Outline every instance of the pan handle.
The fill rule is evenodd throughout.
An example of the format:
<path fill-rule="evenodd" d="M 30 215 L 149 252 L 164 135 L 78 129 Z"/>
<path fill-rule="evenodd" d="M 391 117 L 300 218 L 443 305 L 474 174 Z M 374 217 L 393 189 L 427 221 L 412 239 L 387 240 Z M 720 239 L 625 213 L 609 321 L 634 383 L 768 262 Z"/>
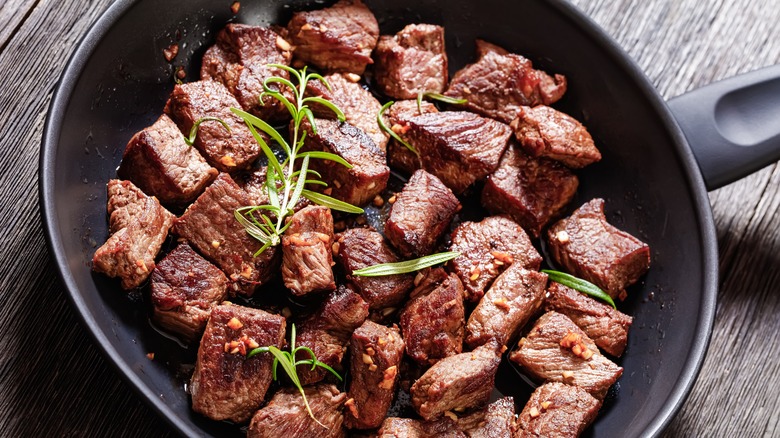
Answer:
<path fill-rule="evenodd" d="M 699 166 L 708 190 L 713 190 L 746 176 L 780 159 L 780 64 L 727 79 L 689 92 L 670 100 L 668 104 L 690 145 Z"/>

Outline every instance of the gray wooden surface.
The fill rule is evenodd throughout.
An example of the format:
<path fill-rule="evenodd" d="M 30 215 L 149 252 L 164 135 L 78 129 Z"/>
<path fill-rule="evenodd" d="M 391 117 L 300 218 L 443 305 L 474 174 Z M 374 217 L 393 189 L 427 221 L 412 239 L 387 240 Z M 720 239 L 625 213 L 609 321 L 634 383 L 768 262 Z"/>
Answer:
<path fill-rule="evenodd" d="M 38 150 L 47 107 L 60 72 L 75 44 L 111 1 L 105 0 L 0 0 L 0 231 L 3 237 L 0 241 L 0 436 L 167 436 L 171 432 L 116 374 L 95 349 L 68 302 L 50 260 L 41 231 L 37 192 Z M 780 260 L 780 169 L 775 164 L 745 179 L 710 194 L 717 226 L 720 250 L 721 288 L 713 336 L 707 361 L 689 399 L 668 430 L 667 436 L 741 437 L 780 436 Z M 572 0 L 616 38 L 645 71 L 662 95 L 669 98 L 712 81 L 780 62 L 780 3 L 776 0 Z"/>

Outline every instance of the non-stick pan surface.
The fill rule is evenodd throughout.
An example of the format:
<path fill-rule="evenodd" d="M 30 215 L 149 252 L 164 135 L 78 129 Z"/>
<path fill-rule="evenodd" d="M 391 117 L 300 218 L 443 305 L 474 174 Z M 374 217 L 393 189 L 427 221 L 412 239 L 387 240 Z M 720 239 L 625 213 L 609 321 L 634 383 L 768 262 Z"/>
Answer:
<path fill-rule="evenodd" d="M 379 19 L 382 33 L 393 33 L 409 22 L 426 22 L 445 25 L 451 67 L 456 70 L 474 58 L 474 39 L 480 37 L 532 58 L 538 68 L 567 75 L 570 89 L 556 107 L 585 122 L 604 155 L 603 161 L 580 172 L 581 184 L 574 206 L 598 196 L 606 199 L 608 220 L 651 244 L 652 268 L 641 284 L 632 288 L 621 309 L 635 318 L 627 351 L 621 363 L 625 372 L 588 435 L 606 437 L 657 435 L 680 407 L 694 381 L 706 349 L 714 313 L 717 280 L 716 239 L 704 183 L 683 136 L 660 97 L 629 58 L 589 20 L 564 1 L 434 0 L 366 1 Z M 191 371 L 186 363 L 194 354 L 151 329 L 142 297 L 123 292 L 116 283 L 90 271 L 92 252 L 107 238 L 106 182 L 114 176 L 128 138 L 157 119 L 173 86 L 173 66 L 184 65 L 190 81 L 197 79 L 200 57 L 221 27 L 231 20 L 255 24 L 285 23 L 293 10 L 304 8 L 306 2 L 259 1 L 242 3 L 240 15 L 233 17 L 229 1 L 195 0 L 172 2 L 153 0 L 119 1 L 107 11 L 83 40 L 64 73 L 49 112 L 41 154 L 41 197 L 48 240 L 71 298 L 95 340 L 113 364 L 172 426 L 186 435 L 215 435 L 239 429 L 206 419 L 193 412 L 183 385 Z M 503 393 L 527 394 L 531 388 L 516 374 L 504 372 L 497 385 Z M 163 60 L 162 49 L 177 41 L 181 49 L 172 65 Z M 155 361 L 147 359 L 148 352 L 155 352 Z"/>

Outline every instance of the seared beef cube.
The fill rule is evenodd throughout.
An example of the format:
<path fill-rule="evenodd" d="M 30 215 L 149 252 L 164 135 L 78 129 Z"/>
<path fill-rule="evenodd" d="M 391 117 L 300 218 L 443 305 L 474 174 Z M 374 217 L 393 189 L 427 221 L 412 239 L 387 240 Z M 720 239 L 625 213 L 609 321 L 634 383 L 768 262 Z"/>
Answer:
<path fill-rule="evenodd" d="M 397 194 L 397 201 L 392 205 L 385 227 L 385 235 L 400 253 L 407 257 L 419 257 L 431 254 L 435 248 L 438 241 L 448 228 L 451 221 L 456 212 L 460 210 L 461 204 L 452 192 L 436 177 L 423 170 L 419 170 L 412 175 L 401 192 Z"/>
<path fill-rule="evenodd" d="M 510 359 L 523 367 L 531 376 L 539 379 L 560 382 L 580 387 L 602 400 L 608 390 L 622 374 L 623 370 L 601 354 L 594 342 L 565 315 L 551 311 L 541 316 L 527 336 L 520 341 L 516 350 L 510 355 Z"/>
<path fill-rule="evenodd" d="M 521 107 L 517 118 L 509 125 L 514 129 L 516 137 L 528 154 L 534 157 L 546 157 L 560 162 L 571 168 L 581 168 L 601 160 L 601 155 L 586 128 L 577 120 L 566 114 L 544 105 L 533 107 Z"/>
<path fill-rule="evenodd" d="M 423 114 L 438 112 L 438 109 L 431 103 L 423 100 L 418 107 L 417 100 L 404 100 L 393 103 L 386 111 L 383 115 L 385 120 L 386 125 L 403 138 L 405 137 L 404 133 L 408 130 L 408 118 Z M 410 175 L 422 167 L 422 165 L 418 156 L 404 145 L 393 139 L 388 143 L 387 154 L 387 159 L 390 167 Z"/>
<path fill-rule="evenodd" d="M 514 437 L 519 438 L 576 438 L 583 432 L 596 417 L 602 403 L 580 388 L 555 382 L 550 382 L 538 387 L 531 396 L 519 417 L 517 421 L 518 429 Z"/>
<path fill-rule="evenodd" d="M 267 166 L 263 166 L 250 172 L 246 172 L 240 173 L 234 177 L 235 182 L 246 192 L 250 199 L 251 205 L 269 205 L 270 201 L 265 183 L 267 179 Z M 312 202 L 302 196 L 293 208 L 296 212 L 311 204 Z M 281 193 L 282 182 L 277 180 L 277 186 Z M 275 217 L 272 213 L 266 212 L 269 217 Z M 285 168 L 285 175 L 287 173 Z"/>
<path fill-rule="evenodd" d="M 202 254 L 225 272 L 232 283 L 230 288 L 231 292 L 249 296 L 253 294 L 256 287 L 268 281 L 277 269 L 279 260 L 277 247 L 270 247 L 255 258 L 255 254 L 262 246 L 261 242 L 251 237 L 240 223 L 235 219 L 234 210 L 251 204 L 246 193 L 238 187 L 229 175 L 222 173 L 186 211 L 174 224 L 174 232 L 184 238 Z"/>
<path fill-rule="evenodd" d="M 259 309 L 227 304 L 217 306 L 213 309 L 199 346 L 195 368 L 190 384 L 193 410 L 215 420 L 228 420 L 238 423 L 248 420 L 261 405 L 272 379 L 272 369 L 273 355 L 266 353 L 258 354 L 250 358 L 246 357 L 247 352 L 251 350 L 253 345 L 283 347 L 285 342 L 285 318 Z"/>
<path fill-rule="evenodd" d="M 518 263 L 529 270 L 538 270 L 542 262 L 542 258 L 533 246 L 528 236 L 522 228 L 506 216 L 492 216 L 484 219 L 480 222 L 465 222 L 458 226 L 453 233 L 451 250 L 462 254 L 451 262 L 454 271 L 462 281 L 466 292 L 465 298 L 471 302 L 478 302 L 483 295 L 486 289 L 498 275 L 512 263 Z"/>
<path fill-rule="evenodd" d="M 543 71 L 534 69 L 531 61 L 522 56 L 510 53 L 499 47 L 477 39 L 477 50 L 479 57 L 477 61 L 456 72 L 447 90 L 444 94 L 449 97 L 468 100 L 464 108 L 507 123 L 515 119 L 522 106 L 549 105 L 559 100 L 566 91 L 566 78 L 562 75 L 556 74 L 553 78 Z"/>
<path fill-rule="evenodd" d="M 547 280 L 547 275 L 539 272 L 527 270 L 520 264 L 513 264 L 498 277 L 471 314 L 466 327 L 466 344 L 472 348 L 491 343 L 497 350 L 506 345 L 517 331 L 526 324 L 543 302 Z"/>
<path fill-rule="evenodd" d="M 346 398 L 346 394 L 340 392 L 334 385 L 322 384 L 304 388 L 304 393 L 311 410 L 312 415 L 307 411 L 300 393 L 296 388 L 283 388 L 276 393 L 267 405 L 254 414 L 247 433 L 247 438 L 340 438 L 346 436 L 343 425 L 344 416 L 341 409 Z"/>
<path fill-rule="evenodd" d="M 92 260 L 92 269 L 113 278 L 120 277 L 122 289 L 131 289 L 143 284 L 155 267 L 155 258 L 166 238 L 175 217 L 162 206 L 156 198 L 147 196 L 130 181 L 114 180 L 108 182 L 108 210 L 111 236 L 95 253 Z"/>
<path fill-rule="evenodd" d="M 346 72 L 362 75 L 367 65 L 373 62 L 370 56 L 377 43 L 379 32 L 378 23 L 372 12 L 359 0 L 340 0 L 331 7 L 307 12 L 296 12 L 288 24 L 289 38 L 295 48 L 294 55 L 296 60 L 303 64 L 311 64 L 328 72 Z"/>
<path fill-rule="evenodd" d="M 444 417 L 431 421 L 422 421 L 409 418 L 387 417 L 378 432 L 378 438 L 467 438 L 467 436 L 451 418 Z"/>
<path fill-rule="evenodd" d="M 377 264 L 397 262 L 401 260 L 393 250 L 385 242 L 381 234 L 364 228 L 353 228 L 345 231 L 337 236 L 337 242 L 334 246 L 336 259 L 344 271 L 348 279 L 356 288 L 358 292 L 369 305 L 371 310 L 382 310 L 399 304 L 405 299 L 408 292 L 413 288 L 414 276 L 410 274 L 403 274 L 374 277 L 353 276 L 352 272 L 359 269 Z"/>
<path fill-rule="evenodd" d="M 497 169 L 501 157 L 507 147 L 512 130 L 506 125 L 477 115 L 473 113 L 460 111 L 447 111 L 420 115 L 408 119 L 408 130 L 403 138 L 419 151 L 422 168 L 436 176 L 456 194 L 460 194 L 476 181 L 483 179 Z"/>
<path fill-rule="evenodd" d="M 165 203 L 178 204 L 186 204 L 195 199 L 219 172 L 207 163 L 197 150 L 187 145 L 177 125 L 164 113 L 153 125 L 135 134 L 127 145 L 118 172 L 119 177 L 131 181 L 144 191 Z"/>
<path fill-rule="evenodd" d="M 375 52 L 374 80 L 379 90 L 389 97 L 396 99 L 415 99 L 419 93 L 430 92 L 440 93 L 444 91 L 448 81 L 447 58 L 445 48 L 444 27 L 427 24 L 412 24 L 407 26 L 394 36 L 384 35 L 380 37 Z"/>
<path fill-rule="evenodd" d="M 424 419 L 429 420 L 437 417 L 448 411 L 468 409 L 481 406 L 487 403 L 494 386 L 495 376 L 501 359 L 491 346 L 482 346 L 471 352 L 464 352 L 441 360 L 428 369 L 414 384 L 411 388 L 412 402 L 414 408 Z"/>
<path fill-rule="evenodd" d="M 493 402 L 483 409 L 458 419 L 458 425 L 467 434 L 469 438 L 501 438 L 512 437 L 516 429 L 515 406 L 514 401 L 512 397 L 504 397 Z"/>
<path fill-rule="evenodd" d="M 487 178 L 481 196 L 481 202 L 492 214 L 508 214 L 528 232 L 535 237 L 539 236 L 542 229 L 554 218 L 559 215 L 575 195 L 578 185 L 578 178 L 574 173 L 564 166 L 552 160 L 531 158 L 512 145 L 507 149 L 497 170 Z"/>
<path fill-rule="evenodd" d="M 335 290 L 336 286 L 332 269 L 333 219 L 329 208 L 320 206 L 309 206 L 294 214 L 289 227 L 282 238 L 283 252 L 282 275 L 285 286 L 292 291 L 294 295 L 301 296 L 309 293 Z"/>
<path fill-rule="evenodd" d="M 328 186 L 325 191 L 335 198 L 356 206 L 365 205 L 386 188 L 390 173 L 383 153 L 364 132 L 348 123 L 325 119 L 315 119 L 317 134 L 313 133 L 309 121 L 305 118 L 301 125 L 306 134 L 304 150 L 324 151 L 336 154 L 354 167 L 350 168 L 328 160 L 314 159 L 310 162 L 309 168 L 319 172 Z"/>
<path fill-rule="evenodd" d="M 589 297 L 575 290 L 552 281 L 548 289 L 548 295 L 545 302 L 547 310 L 554 310 L 567 316 L 591 338 L 597 346 L 612 356 L 618 357 L 622 355 L 627 343 L 628 331 L 633 321 L 631 317 L 607 305 Z"/>
<path fill-rule="evenodd" d="M 398 379 L 400 362 L 403 356 L 404 342 L 397 329 L 386 327 L 366 320 L 352 335 L 350 343 L 351 364 L 350 369 L 351 381 L 346 404 L 345 423 L 349 429 L 372 429 L 381 425 L 392 402 Z"/>
<path fill-rule="evenodd" d="M 216 117 L 225 122 L 230 129 L 229 131 L 218 121 L 210 120 L 202 121 L 198 128 L 194 145 L 211 165 L 224 172 L 230 172 L 248 167 L 260 154 L 260 147 L 241 118 L 230 111 L 231 107 L 240 107 L 238 102 L 225 86 L 215 81 L 196 81 L 175 86 L 165 107 L 165 111 L 176 123 L 184 135 L 189 135 L 194 124 L 205 117 Z"/>
<path fill-rule="evenodd" d="M 196 341 L 204 330 L 212 309 L 226 298 L 228 281 L 223 272 L 198 254 L 188 244 L 184 243 L 178 246 L 165 257 L 156 267 L 151 276 L 151 300 L 153 308 L 153 320 L 161 327 L 179 335 L 188 342 Z"/>
<path fill-rule="evenodd" d="M 583 205 L 569 217 L 561 220 L 550 227 L 547 232 L 548 247 L 554 260 L 572 274 L 594 283 L 615 298 L 621 295 L 628 286 L 635 283 L 650 267 L 650 251 L 648 245 L 626 232 L 620 230 L 608 223 L 604 214 L 604 200 L 596 198 Z"/>
<path fill-rule="evenodd" d="M 407 355 L 420 364 L 425 366 L 433 364 L 440 359 L 460 353 L 462 349 L 464 329 L 463 286 L 455 274 L 447 274 L 441 267 L 426 272 L 416 288 L 411 292 L 409 300 L 400 315 L 400 325 L 405 341 Z"/>

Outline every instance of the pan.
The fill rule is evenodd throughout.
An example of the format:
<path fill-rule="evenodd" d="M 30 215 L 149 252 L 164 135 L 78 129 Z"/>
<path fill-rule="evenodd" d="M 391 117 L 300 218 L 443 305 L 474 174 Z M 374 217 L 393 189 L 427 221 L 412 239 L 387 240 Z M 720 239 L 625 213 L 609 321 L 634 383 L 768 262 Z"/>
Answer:
<path fill-rule="evenodd" d="M 643 282 L 632 289 L 621 309 L 635 317 L 628 348 L 620 364 L 626 371 L 586 436 L 613 437 L 654 436 L 660 434 L 683 403 L 696 378 L 705 354 L 714 316 L 717 287 L 717 244 L 707 192 L 780 158 L 770 118 L 776 111 L 769 96 L 780 93 L 780 70 L 774 67 L 707 87 L 665 103 L 631 59 L 607 35 L 577 9 L 562 0 L 471 1 L 367 0 L 386 35 L 413 21 L 444 25 L 451 70 L 474 60 L 473 40 L 479 37 L 531 58 L 538 68 L 568 76 L 569 90 L 556 107 L 578 118 L 589 128 L 602 152 L 604 160 L 580 172 L 581 185 L 573 206 L 598 196 L 606 199 L 608 220 L 651 244 L 653 265 Z M 203 0 L 161 2 L 157 0 L 119 0 L 111 6 L 82 40 L 62 75 L 47 116 L 40 157 L 40 197 L 47 240 L 70 298 L 96 343 L 116 369 L 173 428 L 185 436 L 218 436 L 242 433 L 236 426 L 210 421 L 192 412 L 185 387 L 195 353 L 154 331 L 141 295 L 122 292 L 116 283 L 91 272 L 90 261 L 95 249 L 108 235 L 105 207 L 107 181 L 115 175 L 125 144 L 134 133 L 156 120 L 173 85 L 174 68 L 181 65 L 191 81 L 198 77 L 200 57 L 222 26 L 231 21 L 257 24 L 286 23 L 293 11 L 313 6 L 304 1 L 244 1 L 237 17 L 230 9 L 231 2 Z M 524 401 L 532 388 L 511 370 L 504 369 L 496 380 L 498 390 Z M 172 64 L 164 61 L 162 50 L 177 41 L 181 50 Z M 147 359 L 148 352 L 156 352 L 155 361 Z"/>

